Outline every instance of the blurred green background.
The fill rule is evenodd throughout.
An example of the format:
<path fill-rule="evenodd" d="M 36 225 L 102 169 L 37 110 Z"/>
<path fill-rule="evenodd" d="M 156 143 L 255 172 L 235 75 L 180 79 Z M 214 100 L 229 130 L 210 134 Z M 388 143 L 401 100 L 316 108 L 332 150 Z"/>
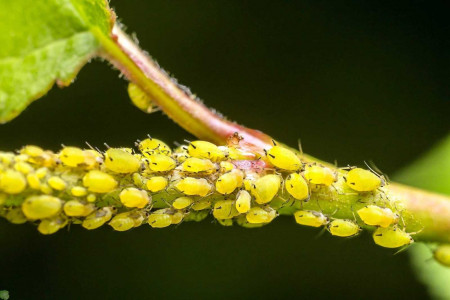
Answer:
<path fill-rule="evenodd" d="M 450 25 L 446 1 L 162 1 L 112 0 L 111 4 L 130 33 L 136 32 L 141 45 L 167 70 L 213 107 L 232 119 L 261 130 L 294 147 L 301 138 L 304 151 L 325 160 L 346 164 L 363 165 L 363 160 L 373 160 L 379 168 L 389 175 L 409 164 L 449 132 L 450 93 L 448 84 L 450 66 L 449 43 Z M 334 238 L 315 230 L 294 225 L 293 218 L 281 217 L 262 229 L 224 228 L 210 220 L 159 230 L 144 226 L 126 233 L 114 232 L 108 227 L 90 232 L 74 226 L 53 236 L 41 236 L 32 225 L 12 225 L 0 219 L 0 289 L 9 289 L 12 299 L 140 299 L 157 298 L 240 299 L 265 298 L 427 299 L 426 288 L 415 279 L 405 252 L 395 255 L 393 251 L 374 246 L 369 233 L 350 239 Z M 33 104 L 17 119 L 0 127 L 0 149 L 15 150 L 26 144 L 36 144 L 57 151 L 61 144 L 83 146 L 85 141 L 101 147 L 104 141 L 111 146 L 130 146 L 148 133 L 169 142 L 193 138 L 161 113 L 146 115 L 131 105 L 126 93 L 126 82 L 104 63 L 96 61 L 83 68 L 74 85 L 62 90 L 55 88 L 47 96 Z"/>

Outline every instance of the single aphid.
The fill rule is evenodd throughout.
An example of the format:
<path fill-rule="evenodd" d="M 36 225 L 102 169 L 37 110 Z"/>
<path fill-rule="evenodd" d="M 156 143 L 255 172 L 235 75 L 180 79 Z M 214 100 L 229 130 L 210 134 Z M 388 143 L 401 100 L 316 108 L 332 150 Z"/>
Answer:
<path fill-rule="evenodd" d="M 202 199 L 201 200 L 194 202 L 192 206 L 191 207 L 194 211 L 198 211 L 208 209 L 211 207 L 211 202 L 210 200 Z"/>
<path fill-rule="evenodd" d="M 83 197 L 87 195 L 87 189 L 81 186 L 75 186 L 71 188 L 71 194 L 76 197 Z"/>
<path fill-rule="evenodd" d="M 146 183 L 146 186 L 149 191 L 154 192 L 158 192 L 165 189 L 166 188 L 168 184 L 168 180 L 166 177 L 160 176 L 155 176 L 150 178 L 149 178 Z"/>
<path fill-rule="evenodd" d="M 172 204 L 173 208 L 178 209 L 183 209 L 188 207 L 193 203 L 193 199 L 189 197 L 184 196 L 175 199 Z"/>
<path fill-rule="evenodd" d="M 44 150 L 40 147 L 33 145 L 27 145 L 20 150 L 20 153 L 23 154 L 27 155 L 31 157 L 38 157 L 44 154 Z"/>
<path fill-rule="evenodd" d="M 350 220 L 336 219 L 329 223 L 328 229 L 331 234 L 335 236 L 344 237 L 350 237 L 355 235 L 359 233 L 361 229 L 359 225 L 353 221 Z"/>
<path fill-rule="evenodd" d="M 172 158 L 163 154 L 153 154 L 146 157 L 148 158 L 144 161 L 146 161 L 150 170 L 156 172 L 165 172 L 170 171 L 176 167 L 176 161 Z"/>
<path fill-rule="evenodd" d="M 180 222 L 184 219 L 185 213 L 182 211 L 176 211 L 170 215 L 171 217 L 172 224 L 176 225 L 177 224 L 182 223 Z"/>
<path fill-rule="evenodd" d="M 235 216 L 239 214 L 235 206 L 234 201 L 230 200 L 220 200 L 215 203 L 213 210 L 213 215 L 216 219 L 220 220 L 233 218 Z"/>
<path fill-rule="evenodd" d="M 83 178 L 83 184 L 89 191 L 97 193 L 107 193 L 113 190 L 117 187 L 118 183 L 112 176 L 104 172 L 96 170 L 90 170 Z"/>
<path fill-rule="evenodd" d="M 95 194 L 89 194 L 88 196 L 87 194 L 86 200 L 91 203 L 96 201 L 97 198 Z"/>
<path fill-rule="evenodd" d="M 10 222 L 14 224 L 22 224 L 28 221 L 27 220 L 27 219 L 23 212 L 21 208 L 13 208 L 7 212 L 5 218 Z"/>
<path fill-rule="evenodd" d="M 108 224 L 115 230 L 118 231 L 126 231 L 130 229 L 135 227 L 135 223 L 132 217 L 130 217 L 130 212 L 123 212 L 125 213 L 116 214 L 118 215 L 114 216 Z"/>
<path fill-rule="evenodd" d="M 237 195 L 235 204 L 236 208 L 239 213 L 246 213 L 250 210 L 251 206 L 251 196 L 249 192 L 245 190 L 241 190 Z"/>
<path fill-rule="evenodd" d="M 382 185 L 382 179 L 370 171 L 359 168 L 354 169 L 350 170 L 346 176 L 346 182 L 349 187 L 356 191 L 363 192 L 367 192 L 375 190 Z"/>
<path fill-rule="evenodd" d="M 136 172 L 140 169 L 140 160 L 132 154 L 128 152 L 123 149 L 117 148 L 110 148 L 105 152 L 105 156 L 104 163 L 106 168 L 116 173 L 122 173 L 124 174 Z"/>
<path fill-rule="evenodd" d="M 175 187 L 181 192 L 187 195 L 194 196 L 203 196 L 203 197 L 209 194 L 212 188 L 211 184 L 205 179 L 204 178 L 200 178 L 186 177 L 175 184 Z"/>
<path fill-rule="evenodd" d="M 328 223 L 328 219 L 326 216 L 319 212 L 306 210 L 299 210 L 294 213 L 294 215 L 295 219 L 298 224 L 307 226 L 318 227 L 325 225 Z"/>
<path fill-rule="evenodd" d="M 235 165 L 233 163 L 226 161 L 221 161 L 220 164 L 220 171 L 223 173 L 230 172 L 231 170 L 235 169 Z"/>
<path fill-rule="evenodd" d="M 155 112 L 159 110 L 158 106 L 154 104 L 150 97 L 135 84 L 131 82 L 130 82 L 127 89 L 128 93 L 129 96 L 133 104 L 142 111 L 146 113 L 151 113 Z"/>
<path fill-rule="evenodd" d="M 34 169 L 29 163 L 25 162 L 18 162 L 14 164 L 14 169 L 20 172 L 25 175 L 26 175 L 34 171 Z"/>
<path fill-rule="evenodd" d="M 89 170 L 97 168 L 103 161 L 103 157 L 102 154 L 97 151 L 92 149 L 88 149 L 83 151 L 84 156 L 84 160 L 83 164 L 79 165 L 81 166 L 85 169 Z"/>
<path fill-rule="evenodd" d="M 313 184 L 328 186 L 329 186 L 334 182 L 336 181 L 336 176 L 335 174 L 330 168 L 318 165 L 313 165 L 309 166 L 306 166 L 305 170 L 304 175 L 307 181 Z"/>
<path fill-rule="evenodd" d="M 1 190 L 9 194 L 18 194 L 24 191 L 27 185 L 27 182 L 25 176 L 21 173 L 17 171 L 9 169 L 4 172 L 0 174 L 0 190 Z"/>
<path fill-rule="evenodd" d="M 154 212 L 148 216 L 148 223 L 151 227 L 156 228 L 162 228 L 170 226 L 172 224 L 172 220 L 171 215 L 167 214 L 165 209 L 161 209 L 163 210 L 158 210 Z"/>
<path fill-rule="evenodd" d="M 189 143 L 188 150 L 189 155 L 192 157 L 208 159 L 214 162 L 222 161 L 225 157 L 224 153 L 219 149 L 219 147 L 209 142 L 203 141 L 194 141 Z"/>
<path fill-rule="evenodd" d="M 380 246 L 388 248 L 396 248 L 411 244 L 413 241 L 411 235 L 396 226 L 392 227 L 385 228 L 379 227 L 373 234 L 373 238 L 375 243 Z"/>
<path fill-rule="evenodd" d="M 31 173 L 26 176 L 26 177 L 29 187 L 35 190 L 40 190 L 41 184 L 40 180 L 36 173 Z"/>
<path fill-rule="evenodd" d="M 84 162 L 85 158 L 85 156 L 83 150 L 79 148 L 75 147 L 69 147 L 64 147 L 59 153 L 59 158 L 64 165 L 71 167 L 76 167 Z"/>
<path fill-rule="evenodd" d="M 138 147 L 139 149 L 145 157 L 149 157 L 152 155 L 156 154 L 160 154 L 168 156 L 172 154 L 172 152 L 169 146 L 160 140 L 153 138 L 148 138 L 138 143 Z"/>
<path fill-rule="evenodd" d="M 67 216 L 77 217 L 89 215 L 94 209 L 94 205 L 90 204 L 85 205 L 85 204 L 78 200 L 70 200 L 65 203 L 63 208 L 64 212 Z"/>
<path fill-rule="evenodd" d="M 292 151 L 286 148 L 279 146 L 274 143 L 274 146 L 266 152 L 267 157 L 270 163 L 276 167 L 288 171 L 295 171 L 299 170 L 301 166 L 301 162 L 298 156 Z"/>
<path fill-rule="evenodd" d="M 233 220 L 232 218 L 230 219 L 217 219 L 217 220 L 222 226 L 226 226 L 226 227 L 234 225 L 233 224 Z"/>
<path fill-rule="evenodd" d="M 252 224 L 268 223 L 272 221 L 276 216 L 276 211 L 274 210 L 269 207 L 265 209 L 264 209 L 260 207 L 253 207 L 247 212 L 246 217 L 247 221 Z"/>
<path fill-rule="evenodd" d="M 47 182 L 51 188 L 58 191 L 62 191 L 67 187 L 67 183 L 64 180 L 57 176 L 51 176 L 47 181 Z"/>
<path fill-rule="evenodd" d="M 52 196 L 44 195 L 40 195 L 36 196 L 28 196 L 22 204 L 22 210 L 25 216 L 29 219 L 42 219 L 51 217 L 57 214 L 61 209 L 62 205 L 62 201 L 58 198 Z"/>
<path fill-rule="evenodd" d="M 365 224 L 375 226 L 380 226 L 385 228 L 397 222 L 399 217 L 391 209 L 387 208 L 383 208 L 373 205 L 369 205 L 365 207 L 358 210 L 357 212 L 360 217 Z"/>
<path fill-rule="evenodd" d="M 241 187 L 243 183 L 243 175 L 242 171 L 238 170 L 233 170 L 220 176 L 216 181 L 216 191 L 220 193 L 225 195 L 233 193 L 236 189 Z"/>
<path fill-rule="evenodd" d="M 291 196 L 298 200 L 307 200 L 309 197 L 309 188 L 307 183 L 303 176 L 297 173 L 293 173 L 288 175 L 285 181 L 285 185 L 286 189 Z"/>
<path fill-rule="evenodd" d="M 281 176 L 273 174 L 269 174 L 259 178 L 253 183 L 252 187 L 251 192 L 255 197 L 255 201 L 259 204 L 264 204 L 270 202 L 275 196 L 278 192 L 280 188 L 281 182 Z"/>
<path fill-rule="evenodd" d="M 56 232 L 60 229 L 64 227 L 68 222 L 68 220 L 64 218 L 64 219 L 60 217 L 53 217 L 55 218 L 45 219 L 40 222 L 38 226 L 38 231 L 42 234 L 47 235 L 52 234 Z"/>
<path fill-rule="evenodd" d="M 120 200 L 124 206 L 131 208 L 142 208 L 149 204 L 151 200 L 151 199 L 145 191 L 130 187 L 130 188 L 123 189 L 119 195 Z"/>
<path fill-rule="evenodd" d="M 433 254 L 436 261 L 443 265 L 443 266 L 450 267 L 450 244 L 440 244 L 435 250 Z"/>
<path fill-rule="evenodd" d="M 111 207 L 103 207 L 89 215 L 83 220 L 82 225 L 85 229 L 92 230 L 98 228 L 110 220 L 112 216 L 113 210 Z"/>
<path fill-rule="evenodd" d="M 183 171 L 190 173 L 201 173 L 210 174 L 216 171 L 217 168 L 215 164 L 208 159 L 203 159 L 194 157 L 190 157 L 185 160 L 181 165 Z"/>

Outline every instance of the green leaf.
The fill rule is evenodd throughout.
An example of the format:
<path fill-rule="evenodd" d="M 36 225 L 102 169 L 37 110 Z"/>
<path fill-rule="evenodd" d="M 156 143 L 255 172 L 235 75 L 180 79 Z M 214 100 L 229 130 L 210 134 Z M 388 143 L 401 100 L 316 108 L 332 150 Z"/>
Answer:
<path fill-rule="evenodd" d="M 95 55 L 100 46 L 99 42 L 96 36 L 103 35 L 109 36 L 112 26 L 112 17 L 106 0 L 49 0 L 45 1 L 27 0 L 0 0 L 0 122 L 6 122 L 20 114 L 31 102 L 44 95 L 56 82 L 61 86 L 65 86 L 71 83 L 79 70 L 89 59 Z"/>
<path fill-rule="evenodd" d="M 395 176 L 395 180 L 422 188 L 450 195 L 450 135 L 428 153 Z M 428 287 L 430 294 L 436 299 L 450 299 L 450 268 L 442 266 L 432 259 L 432 254 L 428 246 L 423 244 L 418 244 L 413 246 L 410 252 L 413 265 L 418 276 Z"/>

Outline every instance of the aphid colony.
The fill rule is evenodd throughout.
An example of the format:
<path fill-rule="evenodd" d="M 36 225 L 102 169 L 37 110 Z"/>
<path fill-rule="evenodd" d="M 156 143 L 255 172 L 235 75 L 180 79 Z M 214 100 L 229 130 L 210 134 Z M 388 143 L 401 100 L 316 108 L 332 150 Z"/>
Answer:
<path fill-rule="evenodd" d="M 412 243 L 412 238 L 399 224 L 399 214 L 388 205 L 382 207 L 373 201 L 359 206 L 353 219 L 333 218 L 334 214 L 305 208 L 311 202 L 325 194 L 336 195 L 346 192 L 356 198 L 373 199 L 383 191 L 385 183 L 382 177 L 368 170 L 358 168 L 334 169 L 315 163 L 304 162 L 292 151 L 275 143 L 262 154 L 249 152 L 234 142 L 226 146 L 218 146 L 205 141 L 193 141 L 174 150 L 161 141 L 150 137 L 137 143 L 138 153 L 129 148 L 108 148 L 105 152 L 95 149 L 84 150 L 76 147 L 65 146 L 57 153 L 46 151 L 36 146 L 25 146 L 17 154 L 6 152 L 0 153 L 0 214 L 16 225 L 30 220 L 38 225 L 38 230 L 44 234 L 51 234 L 71 223 L 81 224 L 85 229 L 94 229 L 106 224 L 118 231 L 125 231 L 146 223 L 155 228 L 161 228 L 187 221 L 199 221 L 211 214 L 222 225 L 229 226 L 235 223 L 245 227 L 257 227 L 270 223 L 279 213 L 293 214 L 298 224 L 315 227 L 325 226 L 332 235 L 343 237 L 354 236 L 361 231 L 360 225 L 376 227 L 373 237 L 376 244 L 393 249 Z"/>

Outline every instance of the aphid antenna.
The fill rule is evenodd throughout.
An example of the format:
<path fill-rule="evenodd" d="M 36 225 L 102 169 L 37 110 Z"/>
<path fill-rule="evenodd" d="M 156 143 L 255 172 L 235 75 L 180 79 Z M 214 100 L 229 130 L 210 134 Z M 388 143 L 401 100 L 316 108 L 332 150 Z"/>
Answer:
<path fill-rule="evenodd" d="M 319 239 L 322 235 L 323 237 L 323 235 L 327 230 L 327 226 L 323 226 L 321 230 L 318 232 L 314 238 L 315 239 Z"/>
<path fill-rule="evenodd" d="M 373 162 L 374 161 L 369 161 L 369 163 L 366 161 L 364 161 L 364 163 L 370 171 L 377 175 L 378 177 L 382 177 L 382 173 L 383 174 L 376 166 Z"/>
<path fill-rule="evenodd" d="M 104 144 L 107 149 L 112 148 L 106 143 L 104 143 Z"/>
<path fill-rule="evenodd" d="M 300 157 L 303 158 L 304 154 L 302 146 L 301 140 L 299 137 L 297 141 L 298 143 L 298 148 L 300 153 Z"/>

